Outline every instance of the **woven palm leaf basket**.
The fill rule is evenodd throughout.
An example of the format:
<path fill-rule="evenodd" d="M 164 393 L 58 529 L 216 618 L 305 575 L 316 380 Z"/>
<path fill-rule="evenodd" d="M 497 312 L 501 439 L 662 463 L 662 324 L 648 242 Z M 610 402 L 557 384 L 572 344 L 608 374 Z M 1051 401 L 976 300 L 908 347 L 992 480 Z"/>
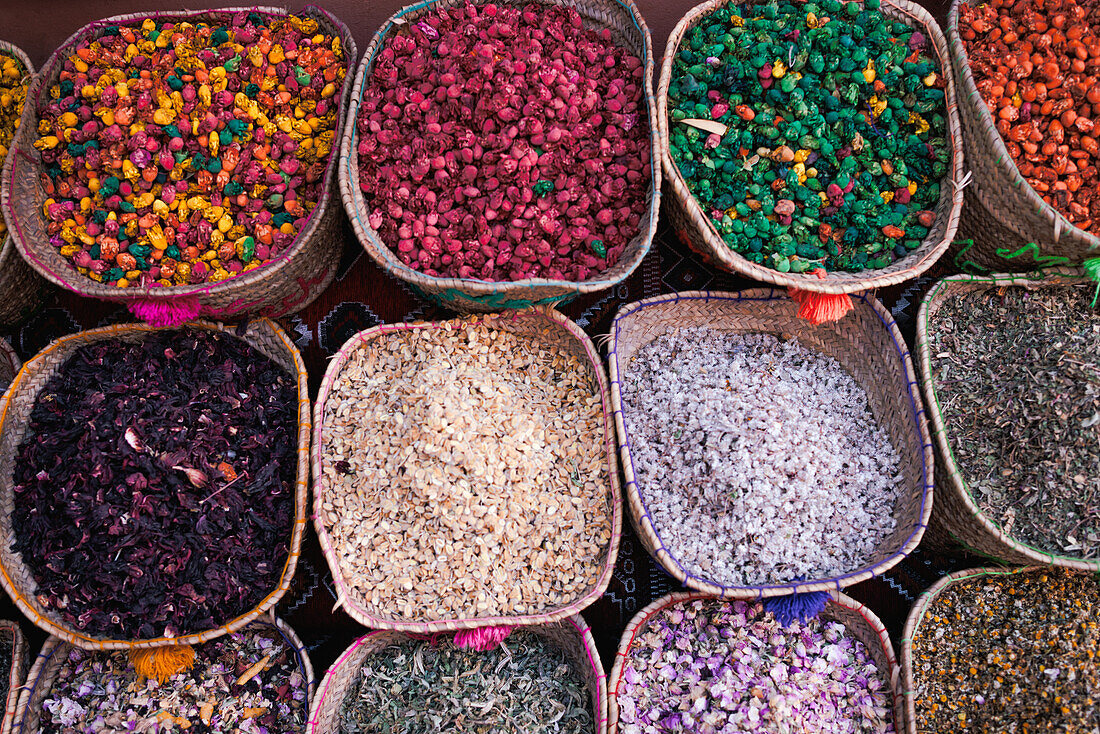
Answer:
<path fill-rule="evenodd" d="M 361 685 L 371 685 L 361 672 L 373 657 L 384 654 L 388 646 L 409 639 L 410 634 L 394 631 L 377 631 L 359 638 L 333 663 L 319 685 L 317 695 L 314 699 L 306 734 L 337 734 L 340 730 L 340 711 L 346 699 L 354 695 Z M 541 636 L 554 647 L 563 651 L 575 670 L 584 681 L 589 694 L 595 727 L 592 734 L 607 734 L 607 690 L 602 662 L 588 626 L 579 614 L 572 614 L 556 622 L 527 627 L 525 631 Z M 451 644 L 448 640 L 437 644 Z M 491 727 L 485 731 L 498 731 Z"/>
<path fill-rule="evenodd" d="M 17 623 L 9 620 L 0 620 L 0 636 L 10 637 L 11 653 L 11 664 L 8 673 L 8 684 L 4 715 L 0 728 L 0 734 L 10 734 L 15 720 L 16 711 L 22 688 L 26 677 L 29 660 L 27 643 Z"/>
<path fill-rule="evenodd" d="M 5 339 L 0 339 L 0 385 L 4 390 L 10 384 L 21 367 L 22 363 L 11 344 Z"/>
<path fill-rule="evenodd" d="M 228 22 L 236 12 L 256 13 L 270 19 L 288 16 L 287 10 L 270 6 L 119 15 L 88 24 L 69 38 L 50 58 L 29 89 L 21 123 L 3 170 L 0 205 L 20 255 L 45 279 L 79 295 L 122 303 L 141 319 L 158 326 L 176 325 L 201 316 L 232 322 L 256 315 L 277 317 L 300 310 L 314 300 L 334 278 L 342 250 L 340 207 L 331 201 L 337 157 L 335 145 L 329 156 L 319 199 L 294 240 L 283 251 L 262 266 L 221 281 L 198 284 L 123 288 L 101 283 L 81 274 L 49 239 L 43 209 L 48 181 L 40 154 L 34 149 L 39 115 L 68 58 L 75 49 L 102 36 L 109 27 L 139 24 L 147 18 L 157 21 Z M 343 121 L 357 51 L 350 31 L 326 11 L 309 5 L 297 15 L 315 20 L 325 33 L 338 37 L 344 49 L 347 68 L 344 83 L 337 96 L 337 121 Z"/>
<path fill-rule="evenodd" d="M 916 548 L 926 528 L 932 508 L 933 480 L 932 448 L 914 371 L 906 345 L 888 310 L 875 298 L 864 293 L 853 297 L 854 307 L 842 320 L 817 327 L 798 315 L 798 305 L 778 289 L 760 289 L 731 293 L 698 291 L 664 295 L 622 306 L 611 326 L 608 359 L 614 408 L 631 521 L 643 545 L 669 574 L 691 589 L 724 598 L 756 599 L 797 593 L 837 591 L 885 573 Z M 628 427 L 631 407 L 624 404 L 621 383 L 629 373 L 631 360 L 645 345 L 669 331 L 700 326 L 731 333 L 763 333 L 797 340 L 802 346 L 837 360 L 866 392 L 870 411 L 900 457 L 901 495 L 894 509 L 895 529 L 886 535 L 864 566 L 833 577 L 749 586 L 727 585 L 691 572 L 661 537 L 661 531 L 647 504 L 647 487 L 639 481 Z"/>
<path fill-rule="evenodd" d="M 957 263 L 980 272 L 1020 272 L 1061 265 L 1081 265 L 1085 259 L 1100 255 L 1100 238 L 1070 223 L 1067 218 L 1044 200 L 1022 175 L 977 88 L 959 26 L 960 0 L 954 0 L 949 11 L 946 32 L 958 96 L 959 115 L 968 166 L 972 175 L 959 228 L 959 237 L 966 240 L 955 257 Z"/>
<path fill-rule="evenodd" d="M 277 586 L 269 591 L 254 608 L 211 629 L 187 631 L 179 636 L 144 639 L 115 639 L 87 634 L 69 625 L 54 606 L 46 606 L 39 601 L 37 583 L 21 554 L 12 550 L 20 529 L 13 526 L 14 498 L 13 465 L 37 399 L 49 380 L 80 347 L 106 340 L 140 342 L 157 328 L 140 324 L 113 325 L 66 336 L 52 342 L 24 366 L 6 392 L 0 412 L 0 456 L 7 471 L 0 472 L 0 583 L 21 611 L 35 624 L 61 641 L 81 648 L 100 650 L 129 650 L 133 654 L 154 648 L 161 653 L 203 643 L 240 629 L 270 610 L 289 589 L 297 564 L 308 516 L 309 444 L 311 428 L 306 368 L 299 352 L 290 337 L 274 322 L 262 318 L 236 329 L 204 321 L 193 322 L 189 328 L 224 332 L 245 342 L 269 358 L 293 377 L 297 388 L 297 461 L 294 491 L 294 517 L 288 540 L 288 553 Z"/>
<path fill-rule="evenodd" d="M 371 211 L 360 188 L 358 147 L 364 135 L 356 124 L 365 89 L 372 72 L 376 56 L 398 29 L 433 11 L 465 4 L 468 0 L 431 0 L 407 6 L 388 19 L 367 47 L 355 81 L 342 142 L 339 175 L 341 194 L 355 233 L 364 248 L 383 270 L 425 297 L 459 312 L 475 312 L 564 303 L 580 295 L 611 289 L 631 274 L 649 250 L 656 230 L 661 190 L 660 160 L 663 138 L 658 135 L 652 80 L 654 65 L 650 32 L 633 0 L 534 0 L 539 3 L 569 7 L 578 11 L 585 29 L 610 30 L 614 43 L 628 50 L 643 62 L 642 77 L 650 141 L 648 166 L 650 173 L 645 212 L 639 224 L 638 234 L 630 241 L 613 265 L 602 273 L 580 282 L 535 278 L 513 281 L 491 281 L 474 278 L 435 277 L 425 274 L 403 263 L 369 223 Z"/>
<path fill-rule="evenodd" d="M 0 327 L 7 328 L 13 327 L 27 318 L 41 302 L 47 284 L 19 255 L 10 233 L 4 235 L 0 251 Z M 25 82 L 29 86 L 35 74 L 34 66 L 24 52 L 16 46 L 6 41 L 0 41 L 0 52 L 18 60 L 25 72 L 26 77 Z"/>
<path fill-rule="evenodd" d="M 672 225 L 682 240 L 714 266 L 761 282 L 789 288 L 802 293 L 838 296 L 897 284 L 916 277 L 932 266 L 947 250 L 955 235 L 963 199 L 962 182 L 964 176 L 961 138 L 956 110 L 954 83 L 948 78 L 945 89 L 947 129 L 951 158 L 935 209 L 935 220 L 919 247 L 885 268 L 855 272 L 817 270 L 805 273 L 783 272 L 756 264 L 734 251 L 717 230 L 689 188 L 667 145 L 663 149 L 663 167 L 670 191 L 667 208 Z M 677 25 L 669 37 L 657 91 L 658 123 L 662 139 L 669 140 L 671 124 L 668 103 L 674 60 L 689 31 L 717 10 L 729 4 L 729 0 L 710 0 L 692 8 Z M 918 4 L 904 0 L 882 0 L 881 13 L 917 29 L 932 41 L 944 76 L 949 77 L 949 59 L 945 40 L 932 15 Z M 835 316 L 816 316 L 804 310 L 806 318 L 834 320 Z"/>
<path fill-rule="evenodd" d="M 44 729 L 43 722 L 43 703 L 53 694 L 53 688 L 73 646 L 64 640 L 52 636 L 47 639 L 26 678 L 26 685 L 20 697 L 12 731 L 16 734 L 36 734 Z M 314 671 L 305 646 L 293 629 L 282 620 L 270 615 L 252 621 L 237 631 L 242 634 L 264 635 L 282 642 L 290 652 L 304 681 L 306 696 L 305 707 L 313 700 L 315 678 Z M 202 725 L 201 721 L 197 720 L 192 723 L 200 725 L 199 731 L 216 731 Z M 201 659 L 205 652 L 201 646 L 195 649 L 196 657 Z M 181 729 L 171 726 L 154 731 L 176 731 Z M 56 724 L 50 724 L 47 731 L 57 731 Z M 101 651 L 97 655 L 109 654 Z M 218 700 L 218 705 L 226 703 Z"/>
<path fill-rule="evenodd" d="M 620 543 L 622 507 L 608 384 L 597 349 L 577 324 L 549 307 L 535 307 L 526 310 L 471 316 L 451 321 L 385 324 L 362 332 L 351 338 L 331 360 L 316 399 L 312 462 L 314 482 L 314 524 L 321 546 L 333 576 L 338 604 L 355 620 L 372 629 L 388 629 L 427 634 L 461 630 L 460 645 L 477 647 L 480 639 L 501 639 L 512 627 L 550 623 L 580 612 L 600 597 L 609 585 Z M 478 614 L 473 590 L 453 606 L 463 612 L 449 618 L 427 619 L 423 612 L 407 612 L 398 605 L 370 598 L 368 583 L 360 582 L 359 574 L 382 573 L 375 564 L 365 568 L 351 568 L 343 562 L 345 557 L 357 558 L 363 552 L 360 546 L 343 547 L 336 541 L 333 528 L 344 512 L 361 512 L 345 508 L 343 496 L 352 490 L 334 480 L 339 469 L 326 454 L 336 422 L 343 421 L 338 405 L 327 411 L 333 390 L 346 381 L 364 382 L 365 376 L 345 373 L 345 367 L 355 353 L 379 354 L 394 342 L 385 338 L 392 332 L 459 329 L 468 324 L 482 324 L 492 331 L 509 332 L 559 350 L 574 358 L 585 368 L 591 399 L 599 401 L 600 426 L 596 435 L 586 436 L 599 454 L 595 507 L 610 521 L 610 535 L 606 543 L 597 538 L 598 550 L 583 561 L 586 578 L 594 579 L 586 589 L 565 593 L 553 603 L 537 609 L 525 608 L 505 617 Z M 532 573 L 541 566 L 538 547 L 530 545 L 515 551 L 516 563 Z M 514 585 L 493 575 L 486 580 L 483 593 L 494 599 L 507 599 Z M 384 491 L 369 497 L 363 515 L 380 512 L 383 504 L 402 500 L 395 490 L 391 498 Z M 575 481 L 572 487 L 560 489 L 563 501 L 588 501 L 590 492 Z M 417 594 L 423 606 L 438 591 L 410 578 L 408 590 Z M 466 483 L 461 473 L 448 477 L 444 492 L 458 492 L 453 486 Z M 385 541 L 387 535 L 374 524 L 369 538 Z M 455 361 L 477 359 L 473 354 L 456 353 Z M 475 417 L 463 430 L 476 431 L 479 417 Z M 365 397 L 357 403 L 359 410 L 367 410 Z M 573 404 L 561 407 L 563 414 L 574 411 Z M 439 471 L 431 465 L 423 467 L 426 472 Z"/>
<path fill-rule="evenodd" d="M 899 730 L 903 709 L 898 688 L 899 669 L 889 634 L 875 613 L 852 598 L 834 590 L 817 618 L 823 621 L 834 621 L 844 625 L 849 635 L 863 644 L 889 686 L 893 704 L 895 730 Z M 720 598 L 710 594 L 697 592 L 676 592 L 655 600 L 641 610 L 632 618 L 622 636 L 608 682 L 608 717 L 610 734 L 627 730 L 620 723 L 620 699 L 625 668 L 636 639 L 648 630 L 650 621 L 663 610 L 674 606 L 685 607 L 694 601 L 715 602 Z M 759 645 L 767 647 L 766 640 L 760 640 Z M 740 691 L 733 691 L 734 696 L 740 695 Z M 691 703 L 685 700 L 685 708 Z"/>
<path fill-rule="evenodd" d="M 1025 565 L 1044 564 L 1096 572 L 1100 572 L 1100 560 L 1075 557 L 1039 549 L 1017 539 L 980 508 L 954 455 L 953 444 L 955 440 L 945 424 L 941 399 L 932 370 L 931 334 L 930 320 L 948 299 L 964 293 L 1009 286 L 1037 289 L 1095 284 L 1079 270 L 1063 269 L 1030 275 L 999 274 L 986 276 L 958 275 L 945 278 L 934 285 L 925 296 L 918 314 L 916 350 L 920 366 L 922 387 L 926 400 L 936 447 L 936 464 L 937 500 L 932 519 L 932 529 L 940 545 L 959 545 L 968 550 L 1005 563 Z M 1016 512 L 1026 512 L 1027 508 L 1019 507 Z"/>

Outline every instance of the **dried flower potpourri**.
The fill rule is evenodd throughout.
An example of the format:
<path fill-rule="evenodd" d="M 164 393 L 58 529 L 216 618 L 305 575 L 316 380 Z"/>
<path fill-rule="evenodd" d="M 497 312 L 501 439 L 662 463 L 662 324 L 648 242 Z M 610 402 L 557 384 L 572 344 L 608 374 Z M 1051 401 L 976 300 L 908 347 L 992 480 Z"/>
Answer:
<path fill-rule="evenodd" d="M 584 363 L 555 345 L 476 322 L 458 321 L 442 327 L 383 331 L 349 354 L 325 402 L 321 455 L 323 522 L 334 543 L 342 573 L 364 605 L 380 617 L 420 621 L 539 613 L 575 602 L 595 586 L 604 569 L 612 535 L 612 512 L 600 388 Z"/>
<path fill-rule="evenodd" d="M 1046 552 L 1093 560 L 1100 559 L 1100 366 L 1100 314 L 1090 307 L 1094 287 L 1084 285 L 1040 288 L 1004 287 L 965 291 L 945 299 L 927 319 L 931 378 L 953 458 L 978 509 L 1013 538 Z"/>
<path fill-rule="evenodd" d="M 893 514 L 902 488 L 899 456 L 871 415 L 865 390 L 831 357 L 767 334 L 740 334 L 704 328 L 681 328 L 663 332 L 636 352 L 622 376 L 623 417 L 639 489 L 661 542 L 688 573 L 727 586 L 757 585 L 841 575 L 866 565 L 896 524 Z"/>
<path fill-rule="evenodd" d="M 29 74 L 22 61 L 16 56 L 0 50 L 0 166 L 6 157 L 13 138 L 18 128 L 26 97 Z M 0 242 L 7 235 L 7 227 L 0 214 Z"/>
<path fill-rule="evenodd" d="M 148 333 L 138 344 L 111 338 L 81 347 L 51 376 L 38 395 L 15 457 L 12 525 L 17 531 L 12 546 L 35 579 L 37 603 L 83 634 L 145 639 L 206 631 L 251 610 L 278 585 L 288 555 L 295 510 L 298 423 L 297 386 L 293 376 L 244 341 L 221 332 L 189 329 Z"/>
<path fill-rule="evenodd" d="M 351 689 L 340 710 L 339 734 L 433 734 L 438 731 L 519 732 L 526 734 L 590 734 L 596 730 L 591 709 L 591 699 L 584 682 L 563 652 L 537 633 L 522 631 L 514 633 L 496 649 L 483 652 L 459 649 L 450 642 L 438 643 L 406 639 L 373 652 L 361 667 L 359 684 Z"/>
<path fill-rule="evenodd" d="M 1100 587 L 1095 576 L 1053 568 L 1015 573 L 991 573 L 951 582 L 925 607 L 912 640 L 911 656 L 917 729 L 928 734 L 954 732 L 1093 732 L 1100 724 L 1100 664 Z"/>
<path fill-rule="evenodd" d="M 995 0 L 985 3 L 960 3 L 958 25 L 976 87 L 1021 175 L 1043 199 L 1075 225 L 1095 235 L 1100 235 L 1100 198 L 1097 194 L 1097 159 L 1100 154 L 1096 122 L 1100 117 L 1100 6 L 1096 0 Z"/>
<path fill-rule="evenodd" d="M 864 645 L 840 623 L 818 619 L 781 625 L 758 604 L 699 599 L 671 604 L 653 614 L 639 630 L 626 653 L 616 695 L 619 729 L 622 734 L 655 734 L 667 732 L 796 732 L 894 732 L 890 686 Z"/>
<path fill-rule="evenodd" d="M 40 113 L 37 141 L 46 171 L 44 214 L 50 239 L 80 272 L 95 280 L 120 287 L 212 283 L 261 266 L 288 249 L 320 198 L 336 128 L 338 95 L 346 71 L 340 39 L 320 31 L 316 20 L 292 15 L 274 18 L 241 11 L 218 23 L 147 20 L 136 26 L 106 26 L 94 41 L 80 45 L 66 62 Z"/>
<path fill-rule="evenodd" d="M 671 157 L 703 211 L 730 248 L 752 262 L 781 272 L 852 271 L 884 268 L 919 247 L 932 225 L 949 154 L 944 83 L 929 40 L 919 31 L 881 14 L 878 0 L 862 3 L 827 0 L 816 3 L 731 4 L 717 9 L 688 32 L 675 58 L 668 95 Z M 717 122 L 726 128 L 724 134 L 699 129 L 682 120 Z"/>
<path fill-rule="evenodd" d="M 97 652 L 61 645 L 52 654 L 67 655 L 47 696 L 41 702 L 38 731 L 42 734 L 68 734 L 97 732 L 162 734 L 168 732 L 263 734 L 297 734 L 304 731 L 308 708 L 307 682 L 297 652 L 278 631 L 253 627 L 196 647 L 195 666 L 160 683 L 136 675 L 125 652 Z"/>
<path fill-rule="evenodd" d="M 506 5 L 470 5 L 436 8 L 389 34 L 369 78 L 358 121 L 359 185 L 367 201 L 370 225 L 403 263 L 428 275 L 510 281 L 532 278 L 582 281 L 611 267 L 640 230 L 651 176 L 649 141 L 642 61 L 613 42 L 610 30 L 585 30 L 577 10 L 553 4 Z"/>

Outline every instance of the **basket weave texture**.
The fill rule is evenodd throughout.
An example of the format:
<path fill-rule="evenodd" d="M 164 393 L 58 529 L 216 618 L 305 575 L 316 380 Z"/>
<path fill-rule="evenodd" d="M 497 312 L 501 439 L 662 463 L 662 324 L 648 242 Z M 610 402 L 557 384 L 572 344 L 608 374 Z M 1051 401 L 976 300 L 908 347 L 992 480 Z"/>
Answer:
<path fill-rule="evenodd" d="M 9 232 L 4 238 L 0 251 L 0 327 L 8 328 L 17 325 L 30 315 L 41 302 L 46 286 L 45 282 L 19 255 L 15 244 Z M 29 58 L 20 48 L 6 41 L 0 41 L 0 51 L 18 59 L 30 77 L 34 77 L 35 69 Z"/>
<path fill-rule="evenodd" d="M 368 600 L 350 584 L 340 561 L 343 553 L 356 551 L 335 546 L 324 520 L 326 513 L 324 505 L 331 503 L 335 497 L 324 476 L 322 452 L 326 441 L 324 419 L 327 399 L 351 354 L 380 336 L 395 331 L 452 328 L 456 322 L 422 322 L 386 324 L 363 331 L 348 340 L 330 362 L 315 403 L 312 463 L 314 482 L 314 525 L 321 546 L 332 573 L 338 602 L 353 619 L 370 628 L 423 633 L 434 633 L 474 628 L 542 624 L 556 621 L 578 613 L 601 596 L 610 582 L 621 539 L 622 504 L 611 414 L 611 402 L 606 375 L 596 348 L 579 326 L 555 310 L 544 306 L 522 311 L 508 311 L 469 318 L 490 328 L 515 333 L 561 349 L 587 366 L 593 384 L 601 397 L 603 408 L 603 442 L 606 458 L 606 495 L 612 524 L 611 535 L 598 580 L 587 592 L 567 605 L 539 613 L 500 617 L 474 617 L 425 622 L 401 618 L 397 609 L 388 614 L 371 606 Z"/>
<path fill-rule="evenodd" d="M 10 669 L 8 673 L 8 692 L 5 703 L 5 710 L 2 722 L 0 726 L 0 734 L 9 734 L 12 730 L 22 687 L 26 677 L 29 660 L 28 647 L 24 636 L 17 622 L 6 620 L 0 620 L 0 635 L 10 635 L 12 639 L 12 660 Z"/>
<path fill-rule="evenodd" d="M 1016 539 L 981 511 L 970 492 L 965 478 L 953 455 L 952 440 L 945 425 L 932 373 L 929 320 L 946 300 L 963 293 L 1005 286 L 1018 286 L 1030 289 L 1058 287 L 1092 282 L 1080 270 L 1064 269 L 1033 275 L 1000 274 L 987 276 L 957 275 L 948 277 L 935 284 L 925 296 L 918 314 L 916 344 L 921 371 L 921 380 L 937 448 L 936 457 L 937 500 L 933 520 L 934 526 L 946 533 L 953 542 L 971 551 L 1004 563 L 1027 565 L 1038 564 L 1053 565 L 1100 573 L 1100 561 L 1055 554 L 1032 547 Z"/>
<path fill-rule="evenodd" d="M 0 412 L 0 458 L 8 470 L 0 473 L 0 583 L 21 611 L 37 626 L 71 644 L 85 649 L 122 649 L 199 644 L 240 629 L 272 608 L 288 590 L 295 571 L 308 518 L 308 501 L 310 420 L 307 375 L 304 363 L 294 343 L 278 325 L 266 318 L 248 323 L 244 330 L 229 330 L 221 325 L 202 321 L 193 322 L 189 328 L 223 331 L 239 337 L 271 359 L 296 379 L 298 399 L 298 436 L 295 496 L 295 519 L 291 529 L 289 553 L 278 584 L 256 607 L 216 628 L 172 638 L 163 637 L 143 640 L 119 640 L 90 636 L 69 627 L 54 609 L 44 609 L 37 599 L 37 585 L 21 554 L 11 550 L 19 528 L 13 527 L 14 489 L 11 467 L 38 395 L 48 381 L 78 348 L 96 342 L 115 339 L 139 343 L 145 335 L 159 329 L 139 324 L 120 324 L 77 333 L 55 340 L 25 365 L 5 394 Z"/>
<path fill-rule="evenodd" d="M 643 62 L 644 91 L 651 140 L 650 159 L 651 178 L 646 211 L 640 222 L 638 235 L 630 241 L 614 266 L 593 278 L 577 282 L 535 278 L 516 281 L 488 281 L 470 278 L 450 278 L 429 276 L 406 265 L 389 249 L 369 223 L 369 210 L 359 186 L 357 117 L 365 89 L 372 71 L 375 57 L 395 29 L 437 9 L 464 5 L 468 0 L 430 0 L 407 6 L 388 19 L 367 47 L 355 80 L 340 151 L 339 182 L 345 208 L 356 235 L 366 251 L 385 272 L 409 285 L 418 294 L 459 312 L 478 312 L 562 303 L 581 295 L 611 288 L 629 276 L 649 251 L 657 226 L 661 187 L 661 154 L 665 138 L 658 136 L 656 109 L 652 87 L 654 65 L 650 32 L 633 0 L 531 0 L 537 3 L 575 8 L 580 15 L 585 28 L 611 31 L 614 42 L 629 50 Z"/>
<path fill-rule="evenodd" d="M 331 204 L 337 155 L 335 146 L 330 154 L 320 198 L 300 233 L 285 251 L 263 266 L 219 282 L 191 285 L 120 288 L 100 283 L 79 273 L 47 238 L 42 206 L 47 197 L 44 188 L 45 172 L 33 143 L 36 138 L 38 113 L 58 79 L 66 58 L 80 45 L 100 37 L 107 26 L 138 23 L 147 18 L 163 21 L 217 22 L 228 20 L 234 12 L 255 12 L 270 18 L 286 17 L 287 10 L 271 7 L 248 7 L 162 13 L 144 13 L 120 15 L 91 23 L 75 33 L 53 54 L 28 91 L 22 119 L 3 170 L 0 205 L 20 255 L 46 280 L 81 295 L 131 305 L 139 303 L 176 305 L 194 314 L 235 321 L 254 315 L 277 317 L 300 310 L 314 300 L 333 280 L 343 248 L 338 207 Z M 352 34 L 343 24 L 324 10 L 308 5 L 298 15 L 315 19 L 324 32 L 339 37 L 347 58 L 347 74 L 338 100 L 337 121 L 342 121 L 351 84 L 351 74 L 357 54 Z"/>
<path fill-rule="evenodd" d="M 726 598 L 758 598 L 816 591 L 835 591 L 885 573 L 916 548 L 928 523 L 932 505 L 933 456 L 932 447 L 913 367 L 904 341 L 888 310 L 876 299 L 864 293 L 853 298 L 855 309 L 838 322 L 816 327 L 798 316 L 798 306 L 781 290 L 757 289 L 733 293 L 697 291 L 658 296 L 621 307 L 612 325 L 608 358 L 615 418 L 632 524 L 645 547 L 667 572 L 689 588 Z M 626 425 L 620 385 L 623 374 L 637 351 L 670 328 L 703 327 L 738 333 L 765 333 L 790 335 L 804 346 L 836 359 L 867 393 L 870 410 L 900 456 L 904 492 L 893 514 L 897 522 L 894 532 L 886 537 L 867 566 L 836 577 L 756 586 L 725 586 L 691 574 L 664 544 L 647 509 L 645 487 L 639 486 Z"/>
<path fill-rule="evenodd" d="M 34 734 L 40 730 L 40 717 L 43 703 L 50 694 L 61 668 L 73 646 L 62 639 L 53 636 L 48 638 L 26 677 L 26 686 L 19 697 L 18 707 L 15 713 L 12 731 L 16 734 Z M 313 669 L 305 646 L 292 628 L 283 621 L 273 616 L 267 616 L 249 623 L 243 631 L 256 630 L 271 630 L 281 635 L 297 658 L 299 669 L 305 680 L 308 704 L 313 698 L 315 678 Z M 201 649 L 196 651 L 197 656 L 203 654 Z"/>
<path fill-rule="evenodd" d="M 21 368 L 22 363 L 11 344 L 5 339 L 0 339 L 0 389 L 5 389 L 10 383 Z"/>
<path fill-rule="evenodd" d="M 969 262 L 991 272 L 1017 272 L 1062 265 L 1079 265 L 1087 258 L 1098 255 L 1100 238 L 1077 227 L 1041 198 L 1021 174 L 978 91 L 958 25 L 960 0 L 954 0 L 948 16 L 947 36 L 954 77 L 958 92 L 958 106 L 967 160 L 972 176 L 960 225 L 960 234 L 974 243 L 967 253 Z"/>
<path fill-rule="evenodd" d="M 898 665 L 889 635 L 882 623 L 873 611 L 851 598 L 839 592 L 833 592 L 819 619 L 839 622 L 845 626 L 849 633 L 863 644 L 889 684 L 894 701 L 895 728 L 900 731 L 902 727 L 898 722 L 903 714 L 903 708 L 898 687 Z M 643 632 L 650 618 L 666 607 L 698 600 L 718 600 L 715 595 L 697 592 L 676 592 L 655 600 L 636 614 L 631 620 L 623 634 L 608 681 L 608 708 L 609 734 L 615 734 L 618 729 L 618 691 L 622 678 L 625 662 L 636 637 Z"/>
<path fill-rule="evenodd" d="M 687 33 L 718 9 L 728 5 L 730 0 L 708 0 L 689 11 L 670 34 L 662 66 L 657 93 L 659 134 L 665 142 L 663 165 L 669 189 L 667 212 L 673 227 L 683 241 L 712 265 L 760 282 L 827 294 L 844 294 L 897 284 L 918 276 L 932 266 L 947 250 L 955 235 L 963 199 L 963 158 L 960 128 L 956 107 L 954 82 L 947 78 L 945 91 L 946 115 L 951 155 L 948 175 L 942 183 L 940 198 L 934 210 L 936 219 L 919 248 L 885 268 L 855 272 L 833 271 L 820 278 L 810 273 L 785 273 L 751 262 L 732 249 L 717 231 L 690 190 L 672 156 L 667 142 L 670 136 L 668 97 L 674 60 Z M 907 0 L 882 0 L 881 10 L 884 15 L 918 29 L 931 40 L 945 77 L 949 77 L 949 61 L 946 42 L 935 20 L 923 7 Z"/>
<path fill-rule="evenodd" d="M 306 734 L 336 734 L 339 730 L 339 714 L 346 698 L 355 693 L 360 682 L 360 671 L 371 655 L 390 645 L 408 639 L 408 634 L 395 631 L 381 631 L 370 633 L 356 640 L 331 666 L 321 682 L 312 707 Z M 529 627 L 525 630 L 541 636 L 553 645 L 564 651 L 585 682 L 591 697 L 596 725 L 593 734 L 606 734 L 608 698 L 603 666 L 589 627 L 580 615 L 574 613 L 557 622 Z"/>

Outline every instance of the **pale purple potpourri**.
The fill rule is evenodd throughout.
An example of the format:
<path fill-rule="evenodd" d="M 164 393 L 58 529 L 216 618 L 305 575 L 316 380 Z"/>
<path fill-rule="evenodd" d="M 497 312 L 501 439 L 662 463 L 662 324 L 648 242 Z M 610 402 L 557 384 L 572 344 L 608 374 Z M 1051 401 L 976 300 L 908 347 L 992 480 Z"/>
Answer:
<path fill-rule="evenodd" d="M 808 732 L 887 734 L 895 731 L 888 683 L 863 644 L 852 636 L 841 623 L 816 619 L 782 626 L 758 604 L 696 600 L 668 606 L 653 615 L 640 629 L 627 655 L 617 693 L 620 734 L 662 734 L 681 731 L 705 734 Z"/>

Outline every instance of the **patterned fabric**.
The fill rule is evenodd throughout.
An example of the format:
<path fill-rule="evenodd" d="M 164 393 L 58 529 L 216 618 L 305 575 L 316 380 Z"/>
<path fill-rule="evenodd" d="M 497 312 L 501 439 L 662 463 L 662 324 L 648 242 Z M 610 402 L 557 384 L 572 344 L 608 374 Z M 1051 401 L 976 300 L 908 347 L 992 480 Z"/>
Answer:
<path fill-rule="evenodd" d="M 449 318 L 454 314 L 417 298 L 404 285 L 384 274 L 362 251 L 348 228 L 344 255 L 335 282 L 313 303 L 301 312 L 280 321 L 302 351 L 310 377 L 311 398 L 316 395 L 329 358 L 353 334 L 383 322 Z M 653 248 L 634 274 L 611 292 L 594 294 L 560 308 L 592 337 L 607 333 L 614 314 L 624 304 L 663 293 L 685 290 L 738 290 L 754 286 L 752 282 L 708 268 L 676 238 L 669 228 L 660 228 Z M 291 590 L 276 607 L 276 614 L 289 623 L 305 642 L 319 679 L 335 659 L 364 629 L 340 610 L 334 611 L 335 593 L 332 578 L 311 527 Z M 606 669 L 610 670 L 621 635 L 631 617 L 656 597 L 682 588 L 649 557 L 626 520 L 621 549 L 610 586 L 601 599 L 583 613 L 592 630 Z M 923 542 L 920 548 L 883 577 L 851 587 L 847 593 L 877 612 L 897 643 L 911 604 L 922 591 L 948 572 L 981 563 L 958 553 L 932 549 Z M 18 330 L 5 334 L 23 360 L 28 359 L 55 338 L 79 330 L 133 319 L 124 308 L 55 291 L 45 306 Z M 916 316 L 920 300 L 931 284 L 951 271 L 945 262 L 923 278 L 876 294 L 892 311 L 911 350 L 913 346 Z M 46 635 L 31 625 L 7 598 L 0 600 L 0 618 L 19 620 L 33 650 L 38 650 Z"/>

